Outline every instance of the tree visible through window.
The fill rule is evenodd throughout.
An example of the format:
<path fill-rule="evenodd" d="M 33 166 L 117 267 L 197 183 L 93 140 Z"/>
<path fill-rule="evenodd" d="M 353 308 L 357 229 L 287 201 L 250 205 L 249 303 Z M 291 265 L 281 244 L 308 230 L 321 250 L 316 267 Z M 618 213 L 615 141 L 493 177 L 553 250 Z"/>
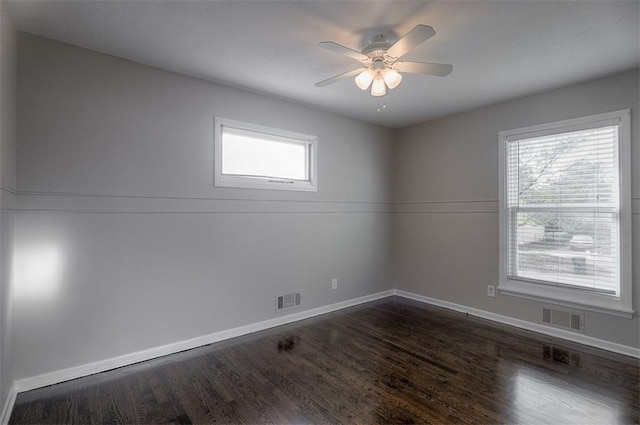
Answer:
<path fill-rule="evenodd" d="M 507 144 L 509 190 L 508 195 L 508 207 L 510 211 L 510 240 L 515 240 L 517 246 L 509 246 L 515 252 L 509 265 L 509 275 L 615 292 L 617 288 L 616 260 L 618 243 L 617 226 L 618 194 L 617 125 L 598 128 L 512 141 Z"/>
<path fill-rule="evenodd" d="M 501 171 L 503 187 L 501 201 L 502 243 L 504 247 L 501 269 L 501 288 L 508 290 L 519 287 L 518 281 L 537 286 L 538 293 L 553 293 L 549 286 L 590 291 L 595 294 L 622 300 L 624 277 L 623 262 L 625 255 L 622 236 L 623 215 L 627 221 L 629 212 L 623 210 L 622 193 L 622 173 L 620 149 L 623 119 L 614 113 L 566 122 L 511 131 L 501 133 Z"/>

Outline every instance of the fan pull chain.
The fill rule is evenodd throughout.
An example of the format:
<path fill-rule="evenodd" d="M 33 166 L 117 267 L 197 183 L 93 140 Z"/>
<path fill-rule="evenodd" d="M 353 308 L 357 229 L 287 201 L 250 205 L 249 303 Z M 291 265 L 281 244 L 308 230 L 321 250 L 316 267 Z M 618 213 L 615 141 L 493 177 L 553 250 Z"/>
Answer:
<path fill-rule="evenodd" d="M 380 112 L 385 109 L 386 109 L 386 104 L 382 101 L 379 98 L 378 100 L 378 104 L 377 111 Z"/>

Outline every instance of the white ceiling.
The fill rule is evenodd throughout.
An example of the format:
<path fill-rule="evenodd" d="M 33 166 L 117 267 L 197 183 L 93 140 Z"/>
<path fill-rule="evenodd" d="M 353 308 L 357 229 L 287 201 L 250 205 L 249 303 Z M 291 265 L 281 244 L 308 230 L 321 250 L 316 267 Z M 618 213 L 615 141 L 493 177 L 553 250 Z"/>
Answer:
<path fill-rule="evenodd" d="M 400 127 L 465 110 L 606 75 L 640 66 L 640 2 L 636 1 L 405 1 L 186 1 L 182 0 L 166 1 L 40 1 L 22 0 L 12 2 L 15 25 L 20 30 L 167 70 L 289 99 L 388 127 Z M 383 33 L 396 40 L 417 24 L 429 24 L 436 30 L 436 35 L 402 59 L 453 64 L 454 72 L 445 78 L 405 74 L 402 84 L 385 96 L 386 109 L 377 113 L 377 100 L 367 92 L 359 90 L 350 78 L 323 88 L 314 88 L 314 83 L 359 66 L 358 61 L 318 48 L 317 43 L 329 40 L 360 50 L 374 34 Z"/>

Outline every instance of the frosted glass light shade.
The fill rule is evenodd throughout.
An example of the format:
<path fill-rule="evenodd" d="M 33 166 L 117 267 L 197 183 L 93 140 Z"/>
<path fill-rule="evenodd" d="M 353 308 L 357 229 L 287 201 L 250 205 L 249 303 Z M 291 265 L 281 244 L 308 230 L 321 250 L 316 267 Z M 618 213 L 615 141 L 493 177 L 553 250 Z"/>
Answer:
<path fill-rule="evenodd" d="M 374 78 L 374 74 L 373 70 L 369 69 L 367 69 L 363 71 L 357 76 L 356 75 L 355 81 L 356 85 L 362 90 L 367 90 L 367 89 L 371 84 Z"/>
<path fill-rule="evenodd" d="M 386 87 L 384 79 L 378 74 L 373 81 L 371 92 L 372 97 L 373 96 L 378 97 L 386 95 Z"/>
<path fill-rule="evenodd" d="M 390 89 L 394 89 L 399 85 L 402 80 L 401 74 L 394 70 L 390 68 L 385 68 L 382 72 L 382 76 L 386 84 Z"/>

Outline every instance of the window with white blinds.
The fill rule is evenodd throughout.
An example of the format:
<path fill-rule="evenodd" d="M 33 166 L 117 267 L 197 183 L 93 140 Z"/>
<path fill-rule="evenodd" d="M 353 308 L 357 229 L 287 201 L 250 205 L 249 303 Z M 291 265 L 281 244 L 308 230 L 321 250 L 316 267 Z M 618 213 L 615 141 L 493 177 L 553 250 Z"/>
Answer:
<path fill-rule="evenodd" d="M 621 151 L 623 135 L 627 133 L 628 113 L 606 114 L 501 133 L 501 243 L 501 288 L 507 292 L 520 289 L 553 299 L 557 293 L 575 303 L 577 297 L 570 292 L 584 294 L 591 299 L 601 298 L 609 305 L 618 301 L 630 308 L 630 300 L 623 299 L 630 290 L 630 284 L 625 285 L 625 279 L 629 279 L 622 266 L 629 267 L 626 250 L 630 243 L 630 235 L 623 235 L 623 222 L 629 219 L 630 211 L 623 211 L 622 194 L 628 187 L 628 170 L 623 172 Z"/>
<path fill-rule="evenodd" d="M 619 233 L 617 223 L 619 205 L 618 162 L 618 126 L 607 126 L 597 128 L 511 141 L 507 142 L 508 218 L 509 257 L 508 262 L 509 277 L 529 279 L 546 283 L 555 283 L 617 293 L 619 285 L 617 266 Z"/>

